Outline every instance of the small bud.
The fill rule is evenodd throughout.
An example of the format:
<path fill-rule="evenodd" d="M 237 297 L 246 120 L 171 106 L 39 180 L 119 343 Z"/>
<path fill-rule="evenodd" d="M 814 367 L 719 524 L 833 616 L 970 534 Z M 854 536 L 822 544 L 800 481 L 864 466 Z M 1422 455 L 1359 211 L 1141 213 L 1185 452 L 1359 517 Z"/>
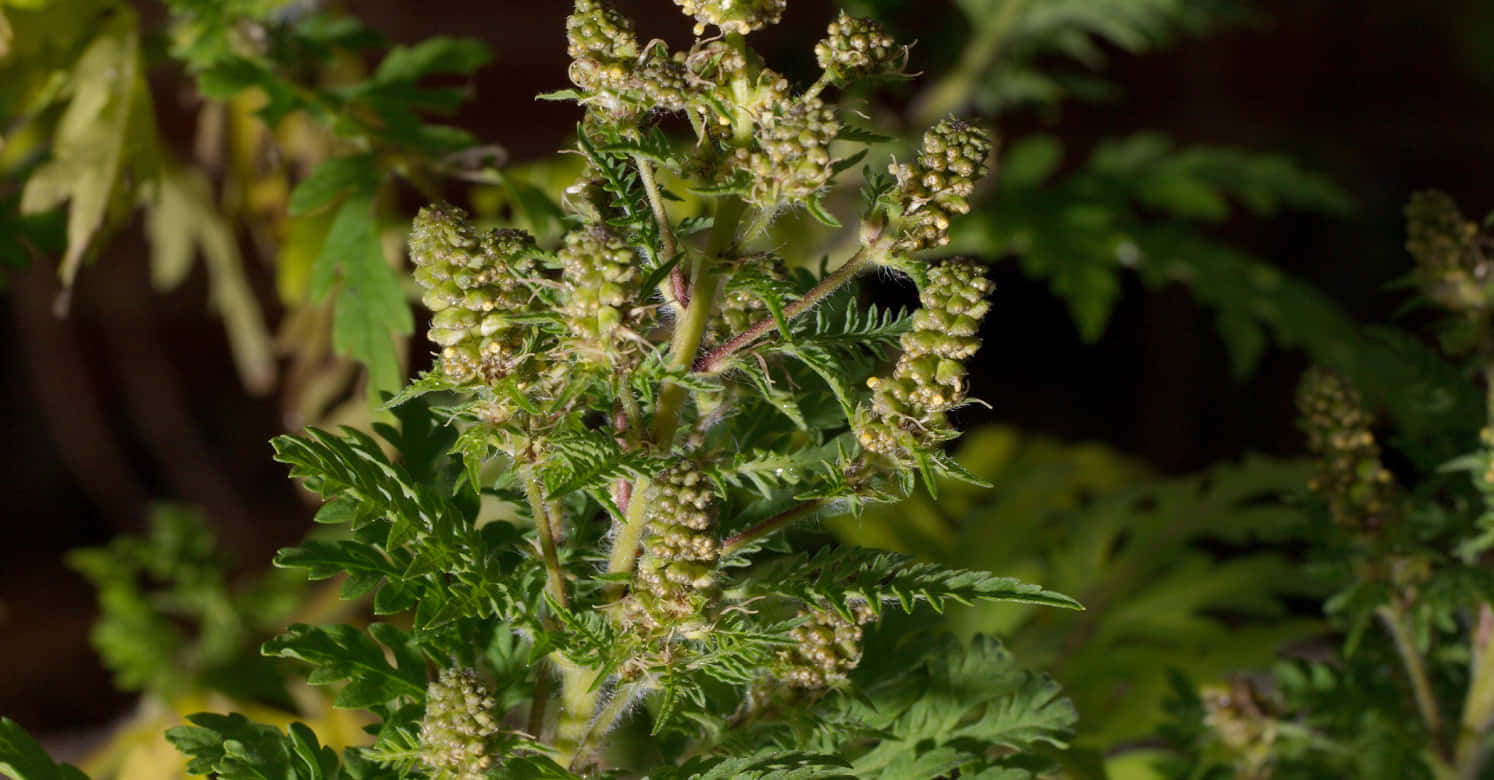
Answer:
<path fill-rule="evenodd" d="M 820 67 L 836 81 L 842 83 L 873 75 L 900 71 L 905 63 L 906 49 L 901 56 L 895 42 L 876 21 L 852 17 L 843 11 L 827 28 L 827 37 L 815 45 L 815 54 Z"/>
<path fill-rule="evenodd" d="M 1335 522 L 1346 527 L 1369 531 L 1382 525 L 1393 510 L 1395 487 L 1389 471 L 1383 467 L 1378 446 L 1371 431 L 1373 419 L 1366 409 L 1363 397 L 1340 376 L 1315 367 L 1304 374 L 1298 393 L 1299 426 L 1306 436 L 1309 450 L 1320 459 L 1310 487 L 1326 499 Z"/>
<path fill-rule="evenodd" d="M 674 0 L 684 13 L 697 19 L 695 35 L 702 35 L 707 25 L 717 26 L 724 34 L 747 34 L 768 25 L 778 23 L 786 6 L 786 0 Z"/>

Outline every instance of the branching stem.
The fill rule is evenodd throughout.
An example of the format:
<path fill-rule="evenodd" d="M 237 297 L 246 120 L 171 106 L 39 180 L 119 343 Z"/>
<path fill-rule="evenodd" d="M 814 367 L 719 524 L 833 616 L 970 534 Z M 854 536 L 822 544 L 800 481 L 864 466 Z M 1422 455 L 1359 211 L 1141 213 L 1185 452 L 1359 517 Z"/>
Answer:
<path fill-rule="evenodd" d="M 786 320 L 792 319 L 808 311 L 837 290 L 867 266 L 872 258 L 881 255 L 874 247 L 863 247 L 836 270 L 829 274 L 803 296 L 784 308 L 784 316 Z M 750 345 L 776 327 L 776 321 L 767 316 L 703 357 L 694 364 L 694 372 L 711 374 L 721 371 L 733 355 Z"/>
<path fill-rule="evenodd" d="M 828 502 L 824 499 L 814 499 L 761 522 L 730 537 L 723 541 L 721 551 L 723 556 L 727 555 L 755 540 L 772 533 L 800 519 L 811 512 L 822 507 Z"/>

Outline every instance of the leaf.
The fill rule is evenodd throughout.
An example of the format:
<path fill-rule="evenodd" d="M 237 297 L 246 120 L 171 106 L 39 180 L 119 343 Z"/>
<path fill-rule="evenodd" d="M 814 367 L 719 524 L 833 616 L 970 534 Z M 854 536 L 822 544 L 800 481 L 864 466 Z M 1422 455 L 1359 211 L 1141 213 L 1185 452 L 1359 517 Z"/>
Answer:
<path fill-rule="evenodd" d="M 71 765 L 55 763 L 41 746 L 17 722 L 0 716 L 0 772 L 17 780 L 87 780 L 87 776 Z"/>
<path fill-rule="evenodd" d="M 855 780 L 858 776 L 845 771 L 850 765 L 843 759 L 834 755 L 774 750 L 762 750 L 748 755 L 725 757 L 696 757 L 681 765 L 656 768 L 643 776 L 648 780 L 774 780 Z"/>
<path fill-rule="evenodd" d="M 1022 137 L 1004 152 L 997 175 L 998 187 L 1003 191 L 1017 191 L 1036 188 L 1050 176 L 1062 159 L 1063 149 L 1061 142 L 1052 136 L 1040 134 L 1033 134 Z"/>
<path fill-rule="evenodd" d="M 881 134 L 871 130 L 846 124 L 842 124 L 836 134 L 836 140 L 847 141 L 864 144 L 878 144 L 891 142 L 896 139 L 889 136 Z"/>
<path fill-rule="evenodd" d="M 825 225 L 832 228 L 839 228 L 843 226 L 830 212 L 826 210 L 818 196 L 812 196 L 802 202 L 808 211 L 816 220 Z"/>
<path fill-rule="evenodd" d="M 374 82 L 385 83 L 412 83 L 428 75 L 441 74 L 468 74 L 492 60 L 492 54 L 488 47 L 476 39 L 437 36 L 424 40 L 413 46 L 396 46 L 382 60 L 373 77 Z"/>
<path fill-rule="evenodd" d="M 562 432 L 547 439 L 541 475 L 548 496 L 559 498 L 576 491 L 604 486 L 614 478 L 626 474 L 641 476 L 651 475 L 669 463 L 667 458 L 649 456 L 623 450 L 614 436 L 604 431 L 579 430 Z"/>
<path fill-rule="evenodd" d="M 343 598 L 357 598 L 378 587 L 386 578 L 398 595 L 383 596 L 384 588 L 377 593 L 385 599 L 403 598 L 403 608 L 413 606 L 414 589 L 401 575 L 409 563 L 409 555 L 402 555 L 397 562 L 375 545 L 349 540 L 334 542 L 309 541 L 300 546 L 279 550 L 273 563 L 280 568 L 305 568 L 307 579 L 316 581 L 347 573 L 350 577 L 343 589 Z M 347 586 L 355 582 L 369 583 L 359 591 L 351 591 Z M 376 614 L 389 614 L 403 609 L 391 609 L 387 602 L 385 610 L 376 610 Z"/>
<path fill-rule="evenodd" d="M 349 191 L 361 195 L 370 195 L 379 175 L 372 154 L 361 154 L 327 159 L 319 164 L 297 186 L 290 197 L 286 212 L 293 216 L 300 216 L 317 210 L 331 203 Z"/>
<path fill-rule="evenodd" d="M 193 726 L 174 727 L 166 731 L 165 738 L 190 758 L 186 771 L 200 776 L 211 774 L 223 780 L 278 780 L 303 776 L 292 772 L 290 758 L 282 732 L 271 726 L 251 722 L 241 714 L 197 713 L 186 717 Z"/>
<path fill-rule="evenodd" d="M 407 334 L 413 331 L 413 316 L 401 292 L 397 274 L 385 259 L 374 221 L 372 199 L 365 195 L 354 195 L 346 200 L 338 212 L 312 272 L 310 294 L 315 301 L 325 298 L 332 288 L 340 270 L 341 287 L 338 292 L 333 325 L 333 344 L 339 353 L 355 358 L 368 367 L 370 378 L 369 399 L 377 399 L 379 391 L 395 392 L 402 383 L 398 357 L 395 351 L 392 333 Z"/>
<path fill-rule="evenodd" d="M 937 564 L 921 562 L 902 554 L 848 546 L 823 549 L 812 555 L 798 554 L 772 561 L 753 573 L 753 580 L 774 593 L 835 609 L 848 618 L 854 618 L 852 604 L 865 603 L 878 612 L 884 603 L 895 603 L 911 613 L 919 601 L 926 602 L 936 611 L 943 611 L 947 602 L 972 604 L 978 601 L 1026 603 L 1082 610 L 1080 603 L 1067 596 L 1008 577 L 1000 577 L 986 572 L 950 568 Z"/>
<path fill-rule="evenodd" d="M 131 171 L 137 181 L 146 179 L 155 159 L 154 130 L 147 122 L 153 116 L 149 94 L 140 70 L 139 37 L 136 14 L 130 8 L 119 8 L 83 52 L 68 79 L 73 98 L 61 116 L 51 142 L 51 158 L 32 174 L 23 190 L 20 208 L 23 214 L 38 214 L 70 200 L 67 228 L 67 249 L 58 269 L 63 291 L 57 301 L 60 312 L 66 310 L 68 296 L 87 250 L 104 223 L 124 172 Z"/>
<path fill-rule="evenodd" d="M 158 291 L 172 290 L 185 278 L 194 255 L 200 252 L 209 277 L 211 304 L 223 321 L 240 379 L 252 394 L 263 394 L 274 387 L 277 369 L 272 341 L 255 293 L 246 276 L 238 241 L 226 219 L 214 207 L 210 184 L 204 174 L 196 169 L 166 168 L 157 180 L 155 198 L 147 202 L 146 230 L 152 245 L 151 271 L 153 288 Z"/>
<path fill-rule="evenodd" d="M 960 751 L 960 763 L 976 758 L 995 748 L 1018 752 L 1029 751 L 1042 742 L 1060 748 L 1066 747 L 1077 713 L 1053 680 L 1015 668 L 1011 653 L 990 637 L 977 637 L 966 647 L 947 638 L 923 645 L 933 645 L 918 668 L 905 678 L 880 685 L 873 681 L 865 688 L 866 704 L 850 703 L 848 715 L 888 734 L 876 747 L 852 762 L 858 777 L 909 777 L 901 768 L 913 764 L 930 745 Z"/>
<path fill-rule="evenodd" d="M 333 706 L 345 709 L 388 708 L 400 700 L 423 701 L 427 683 L 424 662 L 420 653 L 401 630 L 389 624 L 373 623 L 366 634 L 351 626 L 338 624 L 321 626 L 298 624 L 290 626 L 285 633 L 265 643 L 262 651 L 266 655 L 294 658 L 314 665 L 307 682 L 315 685 L 324 685 L 346 680 L 347 684 L 337 694 Z M 393 653 L 394 663 L 388 661 L 381 644 Z"/>

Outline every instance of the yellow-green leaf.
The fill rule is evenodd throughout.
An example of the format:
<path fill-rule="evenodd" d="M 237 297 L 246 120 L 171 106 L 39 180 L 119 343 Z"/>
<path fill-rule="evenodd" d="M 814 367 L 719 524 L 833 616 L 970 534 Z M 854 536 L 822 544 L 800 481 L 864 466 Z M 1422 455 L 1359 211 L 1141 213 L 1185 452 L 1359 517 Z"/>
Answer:
<path fill-rule="evenodd" d="M 212 206 L 211 188 L 204 174 L 194 169 L 165 170 L 156 182 L 154 198 L 148 202 L 146 229 L 152 245 L 152 283 L 157 291 L 167 291 L 180 284 L 190 270 L 192 258 L 200 251 L 209 275 L 210 302 L 224 322 L 235 363 L 245 387 L 252 393 L 268 392 L 275 382 L 276 368 L 271 339 L 257 298 L 245 275 L 240 248 L 229 224 Z"/>
<path fill-rule="evenodd" d="M 125 7 L 113 14 L 79 59 L 69 79 L 72 100 L 62 115 L 52 140 L 52 158 L 38 169 L 28 181 L 22 193 L 21 211 L 26 214 L 43 213 L 69 200 L 67 248 L 58 271 L 65 290 L 58 304 L 63 307 L 86 251 L 108 215 L 126 159 L 140 180 L 153 161 L 155 152 L 149 95 L 140 68 L 139 35 L 136 14 Z"/>

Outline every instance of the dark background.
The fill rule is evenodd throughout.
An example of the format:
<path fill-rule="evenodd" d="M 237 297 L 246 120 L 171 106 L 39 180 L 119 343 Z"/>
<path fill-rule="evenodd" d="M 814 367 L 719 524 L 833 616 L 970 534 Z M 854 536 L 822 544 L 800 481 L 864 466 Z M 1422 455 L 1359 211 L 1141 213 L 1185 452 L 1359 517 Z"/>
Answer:
<path fill-rule="evenodd" d="M 57 321 L 48 311 L 56 287 L 51 267 L 20 274 L 0 300 L 0 387 L 9 401 L 0 411 L 7 446 L 0 448 L 0 604 L 0 712 L 37 731 L 70 730 L 108 719 L 129 706 L 130 697 L 113 693 L 85 638 L 94 609 L 89 587 L 59 562 L 63 551 L 143 528 L 147 501 L 167 497 L 203 505 L 237 560 L 255 565 L 303 533 L 310 513 L 270 454 L 267 439 L 287 427 L 274 398 L 248 398 L 237 381 L 219 323 L 207 313 L 201 268 L 184 288 L 164 297 L 150 293 L 143 238 L 127 231 L 81 276 L 70 319 Z M 1484 0 L 1371 0 L 1349 7 L 1336 0 L 1269 0 L 1256 4 L 1256 19 L 1138 57 L 1114 53 L 1108 74 L 1125 92 L 1120 100 L 1018 119 L 1015 126 L 1056 133 L 1078 160 L 1097 139 L 1148 129 L 1162 131 L 1178 141 L 1282 152 L 1339 183 L 1355 200 L 1347 218 L 1292 216 L 1234 220 L 1220 234 L 1316 285 L 1362 320 L 1385 319 L 1398 301 L 1384 286 L 1407 269 L 1399 211 L 1410 191 L 1433 186 L 1450 191 L 1473 217 L 1494 209 L 1494 5 Z M 1132 281 L 1101 343 L 1082 345 L 1062 303 L 1007 264 L 997 270 L 997 299 L 974 370 L 976 393 L 994 409 L 964 418 L 965 425 L 993 419 L 1071 439 L 1101 439 L 1173 473 L 1246 452 L 1300 453 L 1290 400 L 1304 358 L 1276 350 L 1249 381 L 1232 381 L 1210 319 L 1181 288 L 1146 292 Z M 522 159 L 549 154 L 575 126 L 574 106 L 532 102 L 533 93 L 566 86 L 562 3 L 364 0 L 356 12 L 398 42 L 440 34 L 475 35 L 490 43 L 499 58 L 476 78 L 477 101 L 454 121 Z M 913 66 L 937 70 L 939 52 L 954 51 L 964 23 L 953 2 L 922 0 L 893 15 L 919 41 Z M 763 35 L 767 47 L 802 57 L 832 13 L 827 0 L 793 0 L 783 27 Z M 665 0 L 621 3 L 641 15 L 644 35 L 684 40 L 688 26 Z M 186 147 L 188 113 L 167 94 L 156 95 L 163 123 Z M 253 269 L 269 306 L 271 268 Z"/>

